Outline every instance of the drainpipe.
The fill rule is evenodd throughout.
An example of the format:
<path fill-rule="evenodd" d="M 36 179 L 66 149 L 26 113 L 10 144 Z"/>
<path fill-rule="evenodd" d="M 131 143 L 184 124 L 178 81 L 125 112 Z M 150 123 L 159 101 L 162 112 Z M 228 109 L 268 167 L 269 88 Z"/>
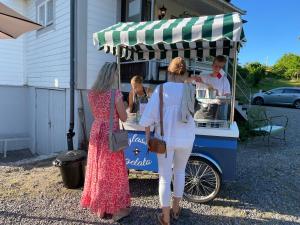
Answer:
<path fill-rule="evenodd" d="M 155 14 L 154 11 L 155 4 L 155 0 L 151 0 L 151 21 L 155 20 L 154 19 Z"/>
<path fill-rule="evenodd" d="M 69 130 L 67 134 L 67 140 L 68 150 L 73 150 L 74 148 L 73 142 L 73 138 L 75 134 L 74 129 L 74 102 L 75 82 L 75 32 L 75 28 L 76 4 L 77 0 L 70 0 L 70 117 Z"/>

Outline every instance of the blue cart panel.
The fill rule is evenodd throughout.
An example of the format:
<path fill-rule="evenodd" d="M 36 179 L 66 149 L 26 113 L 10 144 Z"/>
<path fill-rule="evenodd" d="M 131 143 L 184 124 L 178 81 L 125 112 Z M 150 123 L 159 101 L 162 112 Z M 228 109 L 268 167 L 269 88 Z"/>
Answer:
<path fill-rule="evenodd" d="M 221 170 L 222 181 L 229 181 L 234 179 L 236 174 L 237 138 L 220 137 L 212 136 L 203 136 L 197 135 L 194 143 L 193 152 L 192 150 L 193 155 L 198 155 L 207 159 L 217 166 L 215 166 Z M 128 169 L 132 169 L 146 171 L 158 172 L 158 167 L 157 158 L 156 154 L 147 151 L 147 147 L 146 143 L 145 132 L 139 131 L 128 131 L 129 143 L 129 147 L 125 150 L 126 162 Z"/>
<path fill-rule="evenodd" d="M 209 136 L 203 136 L 197 135 L 194 144 L 193 150 L 193 154 L 201 154 L 206 156 L 213 160 L 220 167 L 221 171 L 222 181 L 230 181 L 235 179 L 236 173 L 236 169 L 237 147 L 237 138 L 221 137 L 213 136 L 215 137 Z"/>
<path fill-rule="evenodd" d="M 157 157 L 155 153 L 149 152 L 147 150 L 147 146 L 146 141 L 145 132 L 139 131 L 128 131 L 129 145 L 129 146 L 125 151 L 125 153 L 127 168 L 130 169 L 158 172 L 158 168 Z"/>

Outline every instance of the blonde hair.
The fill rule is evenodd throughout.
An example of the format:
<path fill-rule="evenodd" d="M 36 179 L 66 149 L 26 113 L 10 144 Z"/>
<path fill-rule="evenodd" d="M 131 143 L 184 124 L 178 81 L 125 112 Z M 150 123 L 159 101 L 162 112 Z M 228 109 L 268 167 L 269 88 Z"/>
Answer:
<path fill-rule="evenodd" d="M 214 58 L 213 63 L 215 63 L 217 61 L 221 63 L 226 63 L 227 61 L 226 57 L 222 55 L 218 55 Z"/>
<path fill-rule="evenodd" d="M 117 64 L 114 62 L 106 62 L 102 67 L 98 74 L 97 78 L 92 87 L 92 90 L 101 91 L 106 91 L 112 88 L 115 82 L 116 82 L 117 70 Z"/>
<path fill-rule="evenodd" d="M 131 82 L 138 83 L 138 84 L 142 84 L 143 82 L 143 77 L 139 75 L 136 75 L 131 78 Z"/>
<path fill-rule="evenodd" d="M 186 65 L 184 59 L 180 57 L 177 57 L 173 59 L 168 67 L 168 72 L 173 75 L 181 76 L 185 74 L 186 72 Z"/>

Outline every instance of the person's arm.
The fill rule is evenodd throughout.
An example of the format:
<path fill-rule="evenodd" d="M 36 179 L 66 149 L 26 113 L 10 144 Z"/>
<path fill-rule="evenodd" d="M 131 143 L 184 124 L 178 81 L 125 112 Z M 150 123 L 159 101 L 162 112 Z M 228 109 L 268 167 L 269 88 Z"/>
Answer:
<path fill-rule="evenodd" d="M 185 83 L 192 83 L 194 81 L 198 83 L 201 83 L 207 86 L 207 88 L 211 90 L 215 88 L 210 84 L 206 83 L 201 76 L 192 76 L 188 78 L 185 80 Z"/>
<path fill-rule="evenodd" d="M 225 79 L 224 82 L 224 89 L 223 93 L 224 91 L 223 95 L 226 96 L 231 96 L 231 91 L 230 84 L 227 78 L 226 79 L 224 78 Z"/>
<path fill-rule="evenodd" d="M 159 86 L 157 86 L 157 87 L 153 93 L 147 104 L 139 122 L 140 125 L 144 127 L 148 127 L 154 124 L 155 122 L 159 121 L 159 90 Z"/>
<path fill-rule="evenodd" d="M 146 93 L 148 97 L 150 97 L 153 91 L 149 86 L 147 89 L 146 87 Z"/>
<path fill-rule="evenodd" d="M 146 142 L 149 147 L 150 133 L 150 126 L 147 127 L 145 127 L 145 128 Z"/>
<path fill-rule="evenodd" d="M 203 82 L 200 76 L 190 76 L 192 77 L 187 77 L 189 78 L 185 79 L 185 83 L 192 83 L 194 81 L 199 83 L 203 83 Z"/>
<path fill-rule="evenodd" d="M 133 90 L 131 90 L 129 94 L 128 100 L 129 112 L 132 112 L 133 108 Z"/>
<path fill-rule="evenodd" d="M 119 117 L 122 122 L 125 122 L 127 119 L 127 115 L 124 103 L 122 99 L 122 97 L 120 97 L 116 99 L 116 109 Z"/>

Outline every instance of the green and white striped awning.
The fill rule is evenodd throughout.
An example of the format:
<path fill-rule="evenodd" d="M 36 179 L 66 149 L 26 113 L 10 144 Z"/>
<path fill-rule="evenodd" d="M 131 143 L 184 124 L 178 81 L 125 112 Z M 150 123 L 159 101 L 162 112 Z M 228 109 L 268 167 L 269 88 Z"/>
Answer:
<path fill-rule="evenodd" d="M 213 16 L 207 16 L 154 21 L 119 23 L 93 34 L 94 43 L 99 50 L 103 50 L 107 53 L 117 54 L 117 47 L 121 45 L 121 57 L 126 59 L 137 60 L 143 59 L 147 60 L 155 58 L 158 59 L 170 59 L 179 56 L 186 58 L 202 58 L 207 56 L 226 55 L 232 58 L 234 54 L 234 44 L 237 43 L 237 51 L 245 40 L 243 29 L 243 21 L 238 13 L 232 13 Z"/>

